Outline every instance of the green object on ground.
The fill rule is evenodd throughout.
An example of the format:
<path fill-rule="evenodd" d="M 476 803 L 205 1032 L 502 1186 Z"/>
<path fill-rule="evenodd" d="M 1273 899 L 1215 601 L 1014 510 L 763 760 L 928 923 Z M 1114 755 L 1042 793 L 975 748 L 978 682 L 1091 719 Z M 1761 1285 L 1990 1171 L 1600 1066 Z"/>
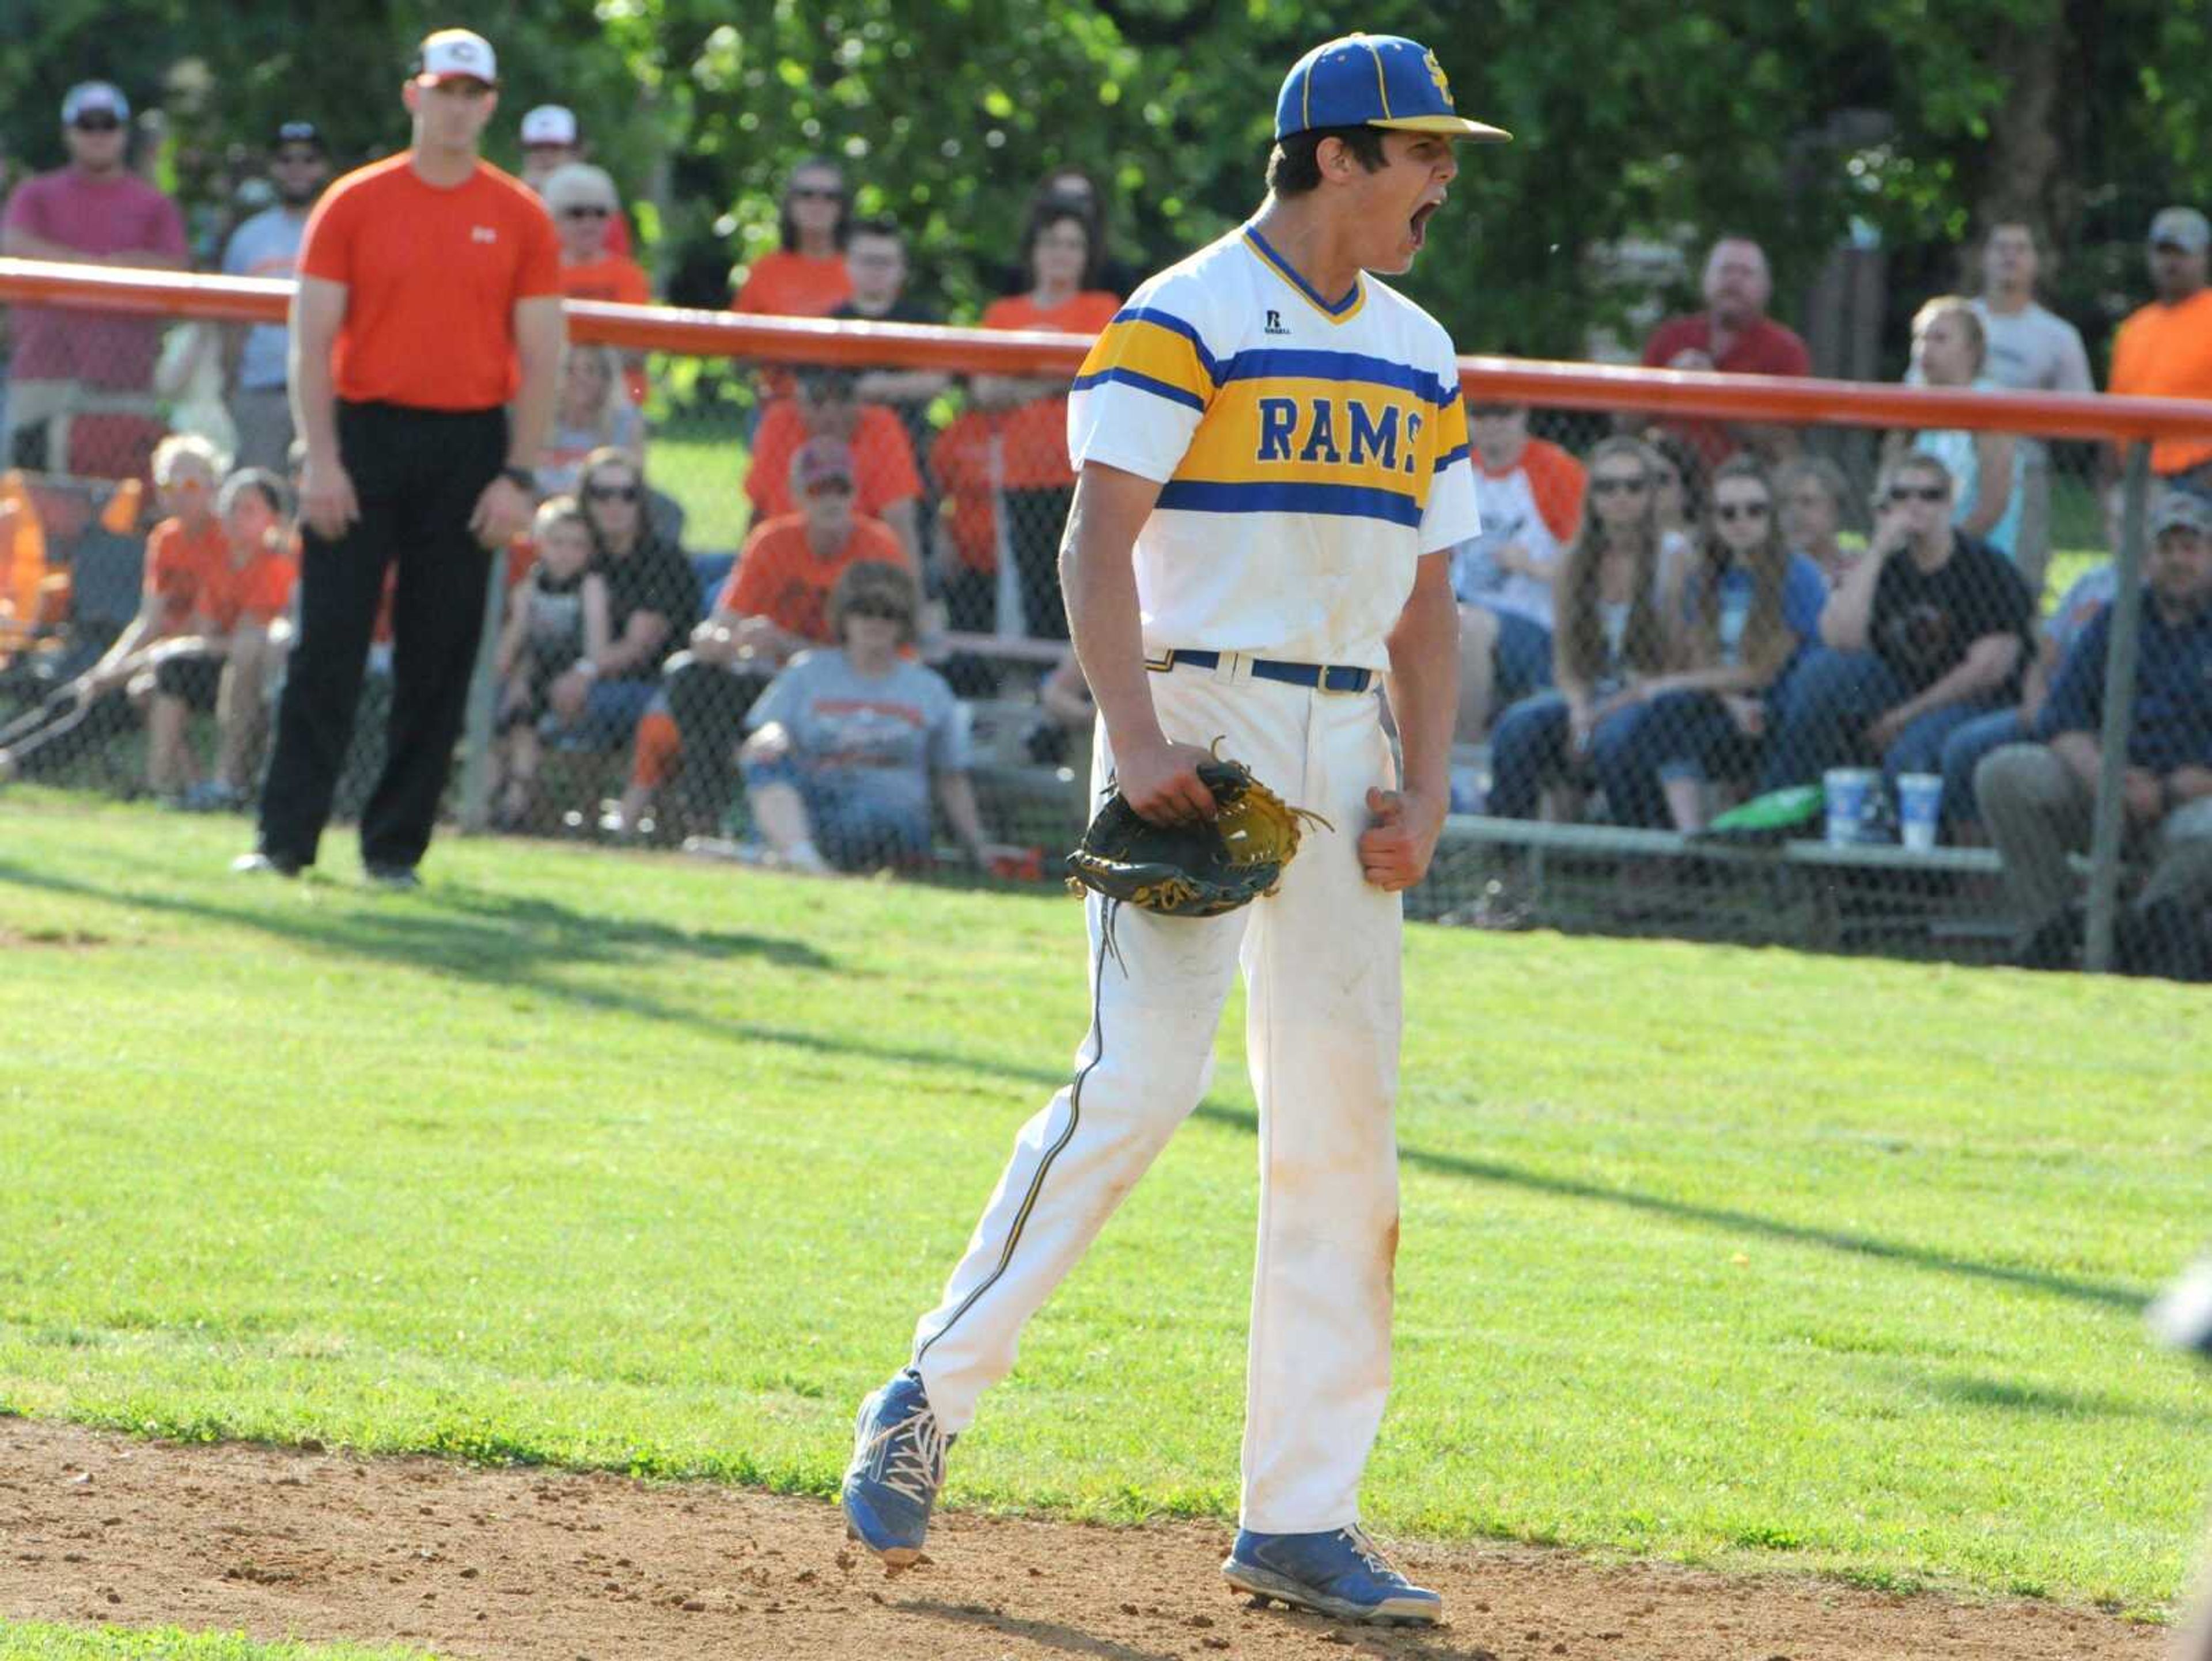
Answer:
<path fill-rule="evenodd" d="M 1819 825 L 1825 810 L 1824 791 L 1818 785 L 1786 787 L 1756 797 L 1715 817 L 1699 835 L 1708 840 L 1764 843 L 1782 841 L 1796 832 Z"/>

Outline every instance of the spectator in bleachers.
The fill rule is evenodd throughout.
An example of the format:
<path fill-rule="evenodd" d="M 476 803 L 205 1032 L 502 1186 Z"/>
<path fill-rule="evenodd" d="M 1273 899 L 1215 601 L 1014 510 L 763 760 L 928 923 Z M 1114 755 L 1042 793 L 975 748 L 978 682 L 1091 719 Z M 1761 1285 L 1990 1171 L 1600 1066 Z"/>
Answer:
<path fill-rule="evenodd" d="M 522 155 L 521 179 L 543 196 L 546 180 L 563 167 L 586 161 L 588 151 L 576 115 L 567 106 L 549 104 L 535 106 L 522 116 L 519 133 Z M 634 252 L 629 227 L 618 205 L 608 227 L 607 249 L 611 255 L 628 258 Z"/>
<path fill-rule="evenodd" d="M 908 265 L 905 235 L 893 218 L 883 217 L 854 221 L 848 231 L 844 253 L 852 293 L 827 314 L 833 318 L 925 324 L 942 323 L 941 314 L 907 293 Z M 854 391 L 860 403 L 885 406 L 901 419 L 915 455 L 922 453 L 933 436 L 927 412 L 931 403 L 951 385 L 951 378 L 946 372 L 893 366 L 861 372 Z"/>
<path fill-rule="evenodd" d="M 2008 390 L 2085 394 L 2096 391 L 2082 337 L 2075 326 L 2039 304 L 2034 297 L 2042 253 L 2033 227 L 2024 221 L 1998 220 L 1990 225 L 1983 246 L 1983 288 L 1972 303 L 1984 327 L 1987 347 L 1984 373 L 1995 384 Z M 2017 440 L 2021 472 L 2021 518 L 2014 555 L 2033 592 L 2041 596 L 2050 552 L 2050 450 L 2045 441 L 2024 436 Z"/>
<path fill-rule="evenodd" d="M 1594 751 L 1628 736 L 1638 706 L 1637 688 L 1666 670 L 1666 639 L 1656 598 L 1659 542 L 1652 482 L 1660 462 L 1648 446 L 1623 435 L 1603 440 L 1590 452 L 1587 510 L 1580 530 L 1560 558 L 1555 585 L 1554 691 L 1536 694 L 1505 712 L 1493 732 L 1489 810 L 1496 817 L 1534 818 L 1547 788 L 1586 783 Z"/>
<path fill-rule="evenodd" d="M 153 666 L 152 700 L 147 713 L 149 786 L 161 800 L 199 810 L 228 810 L 247 801 L 250 760 L 265 729 L 267 706 L 289 629 L 283 625 L 298 572 L 290 551 L 283 483 L 273 471 L 247 467 L 225 479 L 216 504 L 225 541 L 219 554 L 210 548 L 198 570 L 188 633 L 162 641 Z M 185 724 L 191 712 L 216 714 L 218 749 L 212 778 L 201 779 L 189 748 Z"/>
<path fill-rule="evenodd" d="M 538 554 L 526 577 L 507 594 L 507 610 L 495 652 L 493 672 L 501 689 L 495 726 L 505 785 L 496 821 L 503 829 L 518 829 L 528 824 L 540 757 L 538 724 L 546 712 L 549 688 L 555 680 L 581 662 L 600 663 L 612 642 L 606 579 L 594 567 L 595 546 L 592 524 L 574 496 L 556 495 L 540 505 L 535 515 L 532 539 Z"/>
<path fill-rule="evenodd" d="M 1092 244 L 1102 252 L 1096 278 L 1097 286 L 1121 296 L 1132 293 L 1144 274 L 1114 256 L 1112 235 L 1102 193 L 1092 176 L 1079 167 L 1062 164 L 1044 173 L 1033 191 L 1024 216 L 1026 222 L 1048 205 L 1074 207 L 1083 216 Z M 999 293 L 1018 296 L 1031 288 L 1035 280 L 1026 264 L 1003 265 L 998 274 Z"/>
<path fill-rule="evenodd" d="M 2148 259 L 2156 298 L 2126 318 L 2114 336 L 2108 391 L 2115 395 L 2212 399 L 2212 291 L 2207 288 L 2208 246 L 2212 246 L 2212 222 L 2192 207 L 2168 207 L 2156 215 L 2149 230 Z M 2154 441 L 2149 465 L 2160 482 L 2212 490 L 2212 439 L 2167 438 Z M 2118 455 L 2107 447 L 2107 516 L 2117 548 L 2119 516 Z"/>
<path fill-rule="evenodd" d="M 916 642 L 920 589 L 911 572 L 901 566 L 863 561 L 847 569 L 832 592 L 829 619 L 838 644 L 801 654 L 772 682 L 749 712 L 742 761 L 750 810 L 774 859 L 795 870 L 815 871 L 913 864 L 927 859 L 931 846 L 930 785 L 967 858 L 979 870 L 988 867 L 988 852 L 970 780 L 964 720 L 943 677 L 905 653 Z"/>
<path fill-rule="evenodd" d="M 1934 456 L 1909 451 L 1885 464 L 1877 493 L 1877 526 L 1868 554 L 1830 597 L 1821 619 L 1822 646 L 1790 676 L 1761 788 L 1818 781 L 1829 767 L 1856 764 L 1863 755 L 1877 758 L 1891 786 L 1901 773 L 1935 772 L 1950 734 L 1967 722 L 2017 701 L 2034 604 L 2011 563 L 1952 524 L 1953 482 L 1948 469 Z"/>
<path fill-rule="evenodd" d="M 789 487 L 800 509 L 757 525 L 707 616 L 691 633 L 689 650 L 668 659 L 660 697 L 640 722 L 631 782 L 620 810 L 623 826 L 635 826 L 680 759 L 684 797 L 691 819 L 711 827 L 731 797 L 731 766 L 747 711 L 771 678 L 799 652 L 836 642 L 829 621 L 830 598 L 844 571 L 864 561 L 912 567 L 896 536 L 881 522 L 854 512 L 854 458 L 842 440 L 821 437 L 806 442 L 793 457 Z"/>
<path fill-rule="evenodd" d="M 580 469 L 578 494 L 595 543 L 594 568 L 605 579 L 608 593 L 609 643 L 601 652 L 586 652 L 547 684 L 541 736 L 555 748 L 568 750 L 610 750 L 627 740 L 657 692 L 663 664 L 687 634 L 700 614 L 697 579 L 684 552 L 653 534 L 646 509 L 646 488 L 641 467 L 633 456 L 610 448 L 592 453 Z"/>
<path fill-rule="evenodd" d="M 823 317 L 851 296 L 851 278 L 843 256 L 851 211 L 844 173 L 835 161 L 817 155 L 799 161 L 788 177 L 779 216 L 780 246 L 753 263 L 730 308 L 738 312 L 798 317 Z M 792 395 L 792 371 L 780 365 L 767 365 L 760 372 L 763 397 L 780 402 Z"/>
<path fill-rule="evenodd" d="M 1066 449 L 1066 378 L 983 375 L 974 377 L 970 391 L 978 408 L 1002 415 L 997 496 L 1005 507 L 1005 538 L 1018 572 L 1028 634 L 1065 640 L 1068 631 L 1059 580 L 1058 545 L 1075 485 Z M 1120 296 L 1096 287 L 1103 256 L 1084 211 L 1073 203 L 1048 199 L 1031 217 L 1023 244 L 1023 261 L 1031 277 L 1028 293 L 993 301 L 981 320 L 986 329 L 1059 331 L 1092 336 L 1103 329 L 1119 308 Z"/>
<path fill-rule="evenodd" d="M 1692 554 L 1695 532 L 1704 518 L 1706 494 L 1705 470 L 1695 449 L 1677 433 L 1658 425 L 1647 427 L 1640 435 L 1652 458 L 1654 513 L 1659 533 L 1659 564 L 1662 579 L 1685 564 Z"/>
<path fill-rule="evenodd" d="M 1997 748 L 2030 737 L 2061 663 L 2088 626 L 2110 605 L 2118 588 L 2118 567 L 2108 561 L 2095 566 L 2075 580 L 2051 615 L 2039 625 L 2037 651 L 2025 674 L 2019 705 L 1978 717 L 1957 729 L 1944 743 L 1941 770 L 1945 781 L 1942 802 L 1942 818 L 1955 835 L 1981 821 L 1973 780 L 1981 759 Z"/>
<path fill-rule="evenodd" d="M 1709 521 L 1698 555 L 1662 584 L 1660 611 L 1668 638 L 1668 671 L 1636 684 L 1625 726 L 1593 748 L 1596 774 L 1605 791 L 1610 817 L 1617 824 L 1692 832 L 1702 829 L 1711 815 L 1706 787 L 1716 780 L 1745 780 L 1753 773 L 1766 726 L 1768 694 L 1817 634 L 1828 588 L 1811 560 L 1790 552 L 1781 532 L 1772 484 L 1762 463 L 1740 454 L 1721 465 L 1711 480 Z"/>
<path fill-rule="evenodd" d="M 848 444 L 854 458 L 857 512 L 864 517 L 881 519 L 898 537 L 910 567 L 921 569 L 919 502 L 923 488 L 903 427 L 890 409 L 856 401 L 854 371 L 810 366 L 797 372 L 795 397 L 770 405 L 757 434 L 745 485 L 756 524 L 797 511 L 789 482 L 793 457 L 809 438 L 831 438 Z"/>
<path fill-rule="evenodd" d="M 2165 932 L 2196 929 L 2212 895 L 2212 502 L 2193 491 L 2166 492 L 2154 512 L 2133 709 L 2122 786 L 2129 840 L 2152 863 L 2149 876 L 2133 905 L 2136 918 Z M 1976 774 L 1977 794 L 2027 938 L 2066 910 L 2076 888 L 2068 857 L 2088 848 L 2101 761 L 2100 737 L 2112 614 L 2108 609 L 2092 621 L 2066 658 L 2034 730 L 2041 743 L 2007 746 L 1983 759 Z"/>
<path fill-rule="evenodd" d="M 15 258 L 170 270 L 184 269 L 189 256 L 183 221 L 174 202 L 127 167 L 129 104 L 118 89 L 104 82 L 84 82 L 69 89 L 61 108 L 69 166 L 27 179 L 10 195 L 0 228 L 0 254 Z M 16 306 L 9 317 L 14 347 L 3 433 L 0 433 L 0 465 L 88 471 L 87 458 L 73 455 L 69 430 L 73 415 L 100 413 L 154 415 L 149 391 L 161 330 L 156 319 L 44 306 Z M 111 474 L 136 470 L 110 465 Z"/>
<path fill-rule="evenodd" d="M 938 516 L 938 558 L 949 627 L 957 631 L 990 633 L 994 627 L 1000 528 L 995 494 L 996 464 L 994 458 L 1000 418 L 969 406 L 964 409 L 936 435 L 928 452 L 929 476 L 942 494 Z"/>
<path fill-rule="evenodd" d="M 1802 337 L 1765 314 L 1773 286 L 1766 257 L 1758 242 L 1741 236 L 1724 236 L 1713 246 L 1704 270 L 1702 289 L 1706 310 L 1668 319 L 1657 326 L 1645 343 L 1641 361 L 1647 367 L 1680 370 L 1802 377 L 1811 373 L 1810 356 Z M 1745 447 L 1772 462 L 1784 459 L 1796 450 L 1795 435 L 1787 427 L 1687 419 L 1666 424 L 1692 446 L 1703 474 Z"/>
<path fill-rule="evenodd" d="M 319 130 L 313 122 L 295 120 L 281 124 L 272 142 L 269 172 L 276 202 L 240 223 L 226 244 L 221 268 L 228 275 L 280 280 L 293 277 L 307 215 L 331 175 L 328 151 Z M 289 329 L 284 324 L 259 324 L 228 329 L 229 411 L 238 442 L 238 464 L 282 472 L 294 437 L 289 392 Z"/>
<path fill-rule="evenodd" d="M 30 730 L 15 731 L 0 755 L 0 783 L 19 776 L 48 777 L 75 758 L 82 757 L 129 729 L 131 698 L 143 701 L 153 690 L 152 671 L 161 644 L 191 631 L 204 572 L 228 559 L 228 543 L 215 506 L 222 458 L 203 439 L 174 434 L 155 447 L 151 466 L 162 518 L 149 532 L 139 613 L 91 666 L 45 705 L 46 717 Z"/>
<path fill-rule="evenodd" d="M 610 174 L 589 163 L 572 162 L 546 176 L 538 190 L 556 225 L 561 244 L 560 282 L 563 297 L 569 299 L 642 306 L 653 302 L 649 277 L 638 262 L 612 246 L 612 229 L 623 222 L 618 196 Z M 648 391 L 641 359 L 635 356 L 624 365 L 623 379 L 630 404 L 641 409 Z"/>
<path fill-rule="evenodd" d="M 1941 459 L 1954 479 L 1954 524 L 2016 564 L 2022 498 L 2019 446 L 2012 433 L 1949 427 L 1890 435 L 1891 453 L 1905 447 Z M 1923 304 L 1913 320 L 1912 368 L 1920 382 L 1933 388 L 1989 390 L 1996 385 L 1984 374 L 1988 350 L 1982 321 L 1970 302 L 1958 296 L 1939 296 Z M 2039 593 L 2037 577 L 2022 570 L 2032 593 Z"/>
<path fill-rule="evenodd" d="M 1529 437 L 1525 404 L 1468 402 L 1468 409 L 1481 534 L 1452 550 L 1451 575 L 1460 609 L 1461 666 L 1457 737 L 1470 743 L 1486 732 L 1492 712 L 1552 684 L 1553 579 L 1559 551 L 1572 538 L 1583 512 L 1585 476 L 1582 464 L 1554 444 Z"/>
<path fill-rule="evenodd" d="M 592 343 L 569 345 L 564 356 L 561 384 L 544 451 L 534 473 L 538 490 L 544 494 L 572 494 L 585 459 L 601 449 L 613 448 L 641 460 L 644 446 L 642 423 L 622 372 L 619 355 L 614 348 Z"/>
<path fill-rule="evenodd" d="M 1784 536 L 1791 550 L 1813 562 L 1830 591 L 1838 585 L 1863 551 L 1845 548 L 1840 540 L 1850 487 L 1841 468 L 1826 457 L 1803 456 L 1785 465 L 1776 476 Z"/>

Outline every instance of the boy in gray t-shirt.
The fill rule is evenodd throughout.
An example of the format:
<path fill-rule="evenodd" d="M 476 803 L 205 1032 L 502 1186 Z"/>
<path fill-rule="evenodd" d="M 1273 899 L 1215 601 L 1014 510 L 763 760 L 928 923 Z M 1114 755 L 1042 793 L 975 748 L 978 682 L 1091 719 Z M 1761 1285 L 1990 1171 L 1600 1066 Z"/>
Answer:
<path fill-rule="evenodd" d="M 967 724 L 951 690 L 938 673 L 910 659 L 896 659 L 882 675 L 862 674 L 841 649 L 828 648 L 796 656 L 761 695 L 745 717 L 748 730 L 757 734 L 774 724 L 786 735 L 787 749 L 775 759 L 748 760 L 744 770 L 749 791 L 778 782 L 796 787 L 804 799 L 814 840 L 831 863 L 842 867 L 917 857 L 930 846 L 930 785 L 933 773 L 965 773 L 969 765 Z"/>

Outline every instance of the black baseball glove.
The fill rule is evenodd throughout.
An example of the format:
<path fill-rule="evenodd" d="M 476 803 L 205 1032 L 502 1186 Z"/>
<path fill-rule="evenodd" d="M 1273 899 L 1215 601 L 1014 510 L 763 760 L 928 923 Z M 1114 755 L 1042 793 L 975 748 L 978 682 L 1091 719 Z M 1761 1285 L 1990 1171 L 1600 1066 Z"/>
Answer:
<path fill-rule="evenodd" d="M 1298 850 L 1303 821 L 1320 817 L 1286 804 L 1239 762 L 1218 759 L 1199 764 L 1198 775 L 1214 797 L 1218 812 L 1212 821 L 1193 825 L 1158 825 L 1141 818 L 1117 791 L 1096 814 L 1077 849 L 1066 858 L 1070 883 L 1164 916 L 1206 917 L 1222 914 L 1277 890 L 1282 872 Z"/>

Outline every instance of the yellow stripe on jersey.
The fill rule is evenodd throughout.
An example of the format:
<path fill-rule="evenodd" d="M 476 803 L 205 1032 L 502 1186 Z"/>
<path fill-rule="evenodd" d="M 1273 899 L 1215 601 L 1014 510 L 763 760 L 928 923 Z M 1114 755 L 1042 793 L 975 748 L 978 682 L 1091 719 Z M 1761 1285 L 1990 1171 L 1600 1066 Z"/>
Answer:
<path fill-rule="evenodd" d="M 1159 501 L 1160 506 L 1203 512 L 1314 512 L 1379 518 L 1406 526 L 1419 524 L 1435 476 L 1443 464 L 1459 400 L 1440 408 L 1413 387 L 1307 377 L 1236 377 L 1220 386 Z M 1460 454 L 1464 455 L 1464 419 L 1460 416 Z"/>
<path fill-rule="evenodd" d="M 1218 367 L 1190 325 L 1166 312 L 1133 307 L 1119 313 L 1094 343 L 1073 386 L 1077 391 L 1108 383 L 1127 385 L 1202 412 L 1213 395 Z"/>

